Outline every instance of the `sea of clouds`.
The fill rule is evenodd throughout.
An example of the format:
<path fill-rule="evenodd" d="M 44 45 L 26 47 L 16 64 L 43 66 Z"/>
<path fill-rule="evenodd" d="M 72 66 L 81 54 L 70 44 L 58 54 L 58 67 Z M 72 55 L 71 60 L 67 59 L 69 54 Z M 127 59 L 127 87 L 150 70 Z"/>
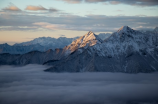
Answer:
<path fill-rule="evenodd" d="M 147 73 L 149 74 L 142 73 L 136 74 L 114 73 L 98 72 L 92 73 L 88 72 L 84 73 L 57 73 L 43 72 L 44 69 L 48 68 L 48 66 L 36 65 L 27 65 L 22 67 L 6 66 L 0 66 L 0 104 L 158 104 L 158 73 Z"/>

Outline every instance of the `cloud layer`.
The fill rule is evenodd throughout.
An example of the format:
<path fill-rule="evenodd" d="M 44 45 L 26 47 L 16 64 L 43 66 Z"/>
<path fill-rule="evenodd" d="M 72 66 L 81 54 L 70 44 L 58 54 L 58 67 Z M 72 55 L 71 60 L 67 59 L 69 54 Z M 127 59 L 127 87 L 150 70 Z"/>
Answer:
<path fill-rule="evenodd" d="M 36 6 L 30 5 L 25 8 L 26 11 L 23 11 L 14 5 L 12 3 L 11 5 L 7 7 L 0 10 L 0 31 L 12 31 L 10 30 L 26 31 L 53 30 L 71 30 L 84 31 L 105 32 L 112 32 L 116 31 L 121 27 L 125 25 L 127 25 L 132 28 L 135 29 L 140 29 L 138 30 L 145 29 L 150 30 L 155 28 L 156 26 L 157 28 L 158 20 L 157 22 L 158 18 L 157 16 L 145 16 L 141 15 L 135 16 L 130 16 L 118 15 L 114 16 L 98 15 L 88 15 L 82 16 L 72 15 L 59 10 L 54 8 L 49 8 L 49 9 L 42 6 Z M 93 3 L 98 2 L 106 2 L 109 0 L 85 0 L 85 2 Z M 82 0 L 63 0 L 66 2 L 76 3 L 83 2 Z M 108 1 L 114 5 L 120 4 L 119 3 L 125 1 L 123 0 L 116 1 L 110 0 L 112 1 Z M 150 1 L 146 0 L 141 0 L 141 2 L 146 2 L 150 3 Z M 133 1 L 127 1 L 130 2 L 137 2 L 140 0 L 135 0 Z M 117 12 L 122 12 L 123 10 L 118 9 Z M 39 12 L 29 12 L 31 11 L 41 11 Z M 19 12 L 11 12 L 13 11 L 21 11 Z M 152 0 L 152 2 L 157 2 L 154 0 Z M 45 12 L 40 12 L 43 11 Z"/>
<path fill-rule="evenodd" d="M 62 0 L 68 3 L 79 3 L 83 2 L 90 3 L 100 3 L 98 2 L 108 3 L 114 5 L 120 4 L 124 4 L 136 6 L 157 6 L 158 5 L 158 1 L 156 0 Z"/>
<path fill-rule="evenodd" d="M 47 66 L 35 65 L 28 65 L 23 67 L 1 66 L 0 69 L 0 103 L 3 104 L 45 104 L 43 103 L 52 104 L 108 104 L 154 104 L 158 103 L 158 73 L 144 74 L 134 74 L 112 73 L 53 73 L 43 72 L 43 70 L 47 68 Z"/>
<path fill-rule="evenodd" d="M 85 31 L 104 32 L 112 32 L 116 31 L 121 27 L 125 25 L 127 25 L 132 28 L 135 29 L 141 30 L 142 29 L 148 29 L 146 30 L 154 29 L 156 26 L 157 28 L 158 21 L 158 17 L 136 16 L 116 16 L 96 15 L 88 15 L 85 17 L 78 16 L 74 15 L 66 14 L 58 14 L 57 16 L 53 16 L 56 14 L 44 13 L 38 13 L 34 15 L 29 13 L 15 14 L 7 14 L 3 13 L 5 14 L 0 15 L 0 19 L 1 23 L 0 26 L 0 30 L 33 30 L 35 31 L 41 29 L 58 30 L 70 30 Z"/>

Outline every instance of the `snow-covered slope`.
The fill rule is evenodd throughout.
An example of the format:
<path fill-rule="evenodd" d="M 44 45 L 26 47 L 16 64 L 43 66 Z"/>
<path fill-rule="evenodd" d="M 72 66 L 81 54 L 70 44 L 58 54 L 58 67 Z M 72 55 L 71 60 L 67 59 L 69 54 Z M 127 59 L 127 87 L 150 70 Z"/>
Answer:
<path fill-rule="evenodd" d="M 79 38 L 75 40 L 69 45 L 64 48 L 66 55 L 67 55 L 75 51 L 76 50 L 78 50 L 80 48 L 84 48 L 85 49 L 90 46 L 92 46 L 98 44 L 100 44 L 104 41 L 102 40 L 96 35 L 91 31 L 88 32 L 88 33 L 83 36 L 82 36 Z M 80 51 L 82 51 L 81 49 Z"/>
<path fill-rule="evenodd" d="M 147 49 L 149 53 L 149 50 L 150 52 L 149 48 L 152 48 L 156 46 L 157 44 L 158 46 L 158 38 L 157 34 L 151 33 L 153 34 L 144 34 L 138 31 L 136 31 L 127 26 L 124 26 L 122 27 L 116 32 L 112 34 L 109 38 L 105 40 L 103 44 L 94 46 L 95 50 L 97 50 L 97 51 L 102 53 L 99 54 L 98 52 L 98 55 L 102 55 L 106 56 L 109 55 L 113 56 L 123 54 L 128 54 L 130 52 L 140 52 L 140 50 L 142 50 Z M 100 51 L 100 49 L 103 49 L 104 47 L 104 50 Z"/>

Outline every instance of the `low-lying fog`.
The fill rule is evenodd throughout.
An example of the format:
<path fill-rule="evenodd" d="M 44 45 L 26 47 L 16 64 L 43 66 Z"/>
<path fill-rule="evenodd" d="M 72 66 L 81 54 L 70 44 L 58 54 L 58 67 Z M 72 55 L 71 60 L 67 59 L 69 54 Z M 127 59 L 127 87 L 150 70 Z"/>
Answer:
<path fill-rule="evenodd" d="M 44 72 L 43 70 L 47 68 L 47 66 L 37 65 L 28 65 L 23 67 L 5 66 L 0 66 L 0 104 L 158 104 L 158 73 L 154 73 L 146 74 L 142 73 L 138 74 L 112 73 L 101 72 L 97 73 L 54 73 Z"/>

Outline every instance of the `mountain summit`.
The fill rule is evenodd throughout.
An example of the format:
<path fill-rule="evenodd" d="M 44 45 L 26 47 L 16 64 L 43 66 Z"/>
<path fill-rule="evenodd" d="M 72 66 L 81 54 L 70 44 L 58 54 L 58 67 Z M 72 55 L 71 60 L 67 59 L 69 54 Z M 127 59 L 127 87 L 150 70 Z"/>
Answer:
<path fill-rule="evenodd" d="M 103 41 L 96 35 L 91 31 L 88 32 L 88 33 L 83 36 L 82 36 L 79 38 L 75 40 L 69 45 L 64 48 L 67 52 L 68 53 L 66 54 L 71 53 L 80 48 L 84 48 L 85 50 L 88 46 L 92 46 L 96 44 L 101 44 Z"/>
<path fill-rule="evenodd" d="M 122 26 L 117 32 L 118 34 L 122 36 L 124 34 L 133 34 L 135 31 L 129 27 L 127 26 Z"/>
<path fill-rule="evenodd" d="M 132 29 L 127 26 L 123 26 L 117 31 L 126 31 L 130 29 Z"/>

